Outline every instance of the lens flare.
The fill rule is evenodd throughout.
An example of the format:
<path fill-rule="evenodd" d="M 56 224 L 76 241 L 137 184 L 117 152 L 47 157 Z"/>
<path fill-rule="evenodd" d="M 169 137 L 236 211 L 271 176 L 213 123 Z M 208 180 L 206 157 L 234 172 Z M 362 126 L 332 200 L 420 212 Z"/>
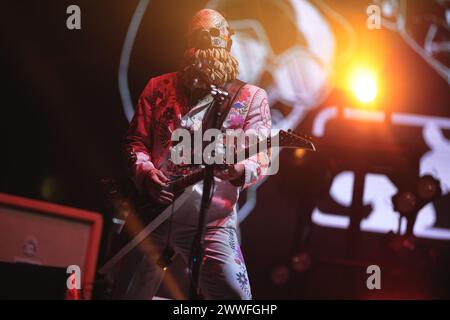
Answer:
<path fill-rule="evenodd" d="M 351 73 L 349 79 L 349 85 L 351 90 L 357 99 L 361 102 L 365 104 L 370 103 L 374 101 L 377 95 L 378 91 L 376 78 L 375 73 L 371 70 L 367 68 L 360 67 L 356 67 Z"/>

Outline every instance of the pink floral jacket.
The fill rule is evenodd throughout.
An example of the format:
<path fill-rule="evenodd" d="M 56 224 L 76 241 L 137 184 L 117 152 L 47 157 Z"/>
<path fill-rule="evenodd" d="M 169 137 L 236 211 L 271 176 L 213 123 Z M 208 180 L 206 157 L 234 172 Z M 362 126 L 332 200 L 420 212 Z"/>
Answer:
<path fill-rule="evenodd" d="M 156 167 L 160 169 L 164 161 L 170 157 L 171 139 L 171 133 L 180 126 L 181 117 L 189 111 L 187 94 L 178 81 L 177 73 L 169 73 L 149 80 L 139 99 L 135 115 L 130 124 L 125 141 L 125 147 L 132 175 L 137 185 L 141 186 L 148 170 Z M 270 132 L 271 126 L 271 117 L 266 92 L 257 86 L 246 84 L 240 91 L 231 108 L 228 115 L 223 124 L 223 129 L 237 129 L 263 131 Z M 263 178 L 267 166 L 261 160 L 261 153 L 242 161 L 245 167 L 245 179 L 243 187 L 248 187 Z"/>

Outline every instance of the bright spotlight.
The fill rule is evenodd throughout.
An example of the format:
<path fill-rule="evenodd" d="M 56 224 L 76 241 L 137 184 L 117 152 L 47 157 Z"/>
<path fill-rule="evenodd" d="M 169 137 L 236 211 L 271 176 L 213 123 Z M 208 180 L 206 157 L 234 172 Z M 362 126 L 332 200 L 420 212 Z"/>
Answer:
<path fill-rule="evenodd" d="M 349 79 L 349 85 L 351 90 L 358 100 L 363 103 L 369 103 L 374 101 L 376 97 L 378 92 L 376 78 L 374 72 L 369 69 L 358 67 L 351 72 Z"/>

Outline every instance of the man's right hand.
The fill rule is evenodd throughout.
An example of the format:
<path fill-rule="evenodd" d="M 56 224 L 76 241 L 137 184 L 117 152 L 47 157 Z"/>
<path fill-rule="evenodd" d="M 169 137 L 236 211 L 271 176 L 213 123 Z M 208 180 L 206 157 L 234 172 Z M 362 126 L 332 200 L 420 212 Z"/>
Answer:
<path fill-rule="evenodd" d="M 151 198 L 161 204 L 165 204 L 167 205 L 172 203 L 174 198 L 173 194 L 163 189 L 167 187 L 168 179 L 163 172 L 157 169 L 151 169 L 147 174 L 145 181 L 145 187 Z"/>

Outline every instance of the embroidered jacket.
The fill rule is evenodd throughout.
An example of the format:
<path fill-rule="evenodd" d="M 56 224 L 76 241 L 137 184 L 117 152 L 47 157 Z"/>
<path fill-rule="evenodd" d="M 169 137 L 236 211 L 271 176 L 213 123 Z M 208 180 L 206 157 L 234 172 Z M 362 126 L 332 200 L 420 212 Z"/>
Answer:
<path fill-rule="evenodd" d="M 181 126 L 181 118 L 189 111 L 188 98 L 185 90 L 180 84 L 176 73 L 171 73 L 150 79 L 139 98 L 137 108 L 125 138 L 125 147 L 128 157 L 128 161 L 132 176 L 138 188 L 143 186 L 143 182 L 149 170 L 155 168 L 165 171 L 167 166 L 163 165 L 170 159 L 170 150 L 172 145 L 171 136 L 172 132 Z M 269 135 L 271 127 L 271 117 L 266 92 L 254 85 L 246 84 L 240 91 L 233 103 L 221 129 L 242 129 L 245 133 L 252 130 L 260 135 Z M 235 206 L 239 193 L 239 188 L 227 181 L 221 181 L 216 178 L 216 190 L 209 211 L 210 221 L 218 219 L 217 223 L 223 224 L 220 218 L 225 218 L 236 211 Z M 269 162 L 267 153 L 260 153 L 242 161 L 246 170 L 243 189 L 255 183 L 263 178 Z M 211 211 L 219 213 L 211 215 Z"/>

